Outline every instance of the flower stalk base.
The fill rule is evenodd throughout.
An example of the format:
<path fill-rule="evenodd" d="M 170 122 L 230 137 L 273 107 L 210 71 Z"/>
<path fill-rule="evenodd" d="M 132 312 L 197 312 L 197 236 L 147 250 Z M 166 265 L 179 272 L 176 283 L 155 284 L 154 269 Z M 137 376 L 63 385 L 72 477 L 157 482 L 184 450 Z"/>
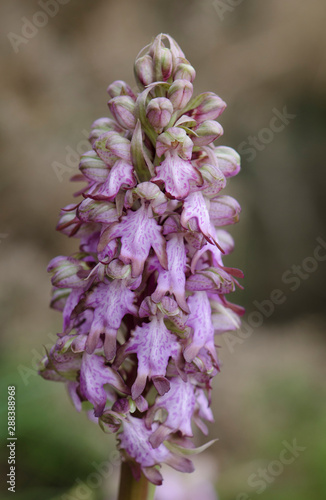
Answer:
<path fill-rule="evenodd" d="M 139 480 L 135 479 L 129 466 L 127 462 L 122 462 L 121 466 L 120 479 L 119 495 L 118 500 L 154 500 L 155 489 L 156 489 L 155 485 L 148 481 L 148 479 L 142 474 Z"/>

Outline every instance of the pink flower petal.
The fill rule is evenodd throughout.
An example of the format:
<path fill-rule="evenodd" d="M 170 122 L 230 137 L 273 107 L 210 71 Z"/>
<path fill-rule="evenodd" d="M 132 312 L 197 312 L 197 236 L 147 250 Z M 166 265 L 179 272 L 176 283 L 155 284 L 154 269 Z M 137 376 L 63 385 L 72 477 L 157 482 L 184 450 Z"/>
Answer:
<path fill-rule="evenodd" d="M 111 227 L 109 231 L 109 239 L 121 237 L 121 249 L 119 257 L 125 264 L 131 264 L 132 268 L 132 277 L 137 277 L 142 273 L 146 259 L 147 259 L 151 248 L 153 248 L 163 268 L 167 270 L 167 259 L 165 238 L 162 235 L 162 229 L 152 215 L 152 210 L 143 203 L 141 207 L 136 211 L 129 210 L 126 216 L 122 218 L 121 222 Z"/>
<path fill-rule="evenodd" d="M 94 309 L 94 317 L 91 326 L 86 346 L 86 350 L 90 355 L 95 349 L 99 338 L 102 333 L 105 335 L 104 346 L 104 351 L 108 360 L 114 357 L 116 349 L 116 339 L 117 331 L 120 326 L 122 318 L 128 313 L 137 314 L 137 309 L 134 303 L 135 293 L 128 289 L 124 280 L 115 280 L 109 283 L 100 283 L 87 295 L 86 302 L 86 307 Z"/>
<path fill-rule="evenodd" d="M 187 312 L 189 311 L 185 297 L 185 288 L 186 254 L 183 237 L 181 234 L 174 234 L 167 244 L 168 270 L 160 269 L 158 276 L 156 291 L 152 295 L 152 300 L 156 303 L 160 302 L 165 294 L 168 293 L 174 294 L 178 304 L 183 310 Z"/>
<path fill-rule="evenodd" d="M 184 352 L 184 356 L 187 362 L 193 361 L 200 349 L 208 344 L 214 344 L 214 330 L 211 317 L 211 307 L 206 292 L 202 291 L 193 293 L 195 294 L 188 298 L 188 303 L 190 311 L 191 311 L 186 324 L 191 327 L 193 331 L 190 344 L 186 348 Z"/>
<path fill-rule="evenodd" d="M 141 327 L 136 327 L 129 341 L 125 350 L 125 355 L 136 353 L 138 360 L 138 368 L 137 377 L 132 387 L 132 396 L 135 400 L 144 390 L 147 378 L 151 379 L 155 377 L 165 377 L 167 365 L 170 357 L 176 357 L 179 351 L 179 345 L 176 336 L 169 331 L 164 324 L 163 317 L 159 319 L 155 316 L 149 323 L 143 323 Z"/>
<path fill-rule="evenodd" d="M 119 374 L 110 367 L 105 365 L 105 358 L 101 356 L 91 355 L 84 353 L 82 361 L 80 376 L 80 390 L 83 396 L 89 400 L 94 406 L 96 417 L 100 416 L 103 412 L 107 399 L 108 394 L 107 393 L 103 386 L 108 383 L 124 394 L 128 394 L 128 390 Z"/>
<path fill-rule="evenodd" d="M 157 175 L 152 180 L 152 182 L 164 182 L 166 193 L 173 198 L 182 199 L 186 198 L 189 193 L 191 182 L 198 186 L 202 185 L 202 179 L 198 170 L 193 166 L 189 160 L 185 160 L 179 157 L 175 151 L 171 152 L 167 151 L 165 160 L 158 166 L 156 168 Z"/>

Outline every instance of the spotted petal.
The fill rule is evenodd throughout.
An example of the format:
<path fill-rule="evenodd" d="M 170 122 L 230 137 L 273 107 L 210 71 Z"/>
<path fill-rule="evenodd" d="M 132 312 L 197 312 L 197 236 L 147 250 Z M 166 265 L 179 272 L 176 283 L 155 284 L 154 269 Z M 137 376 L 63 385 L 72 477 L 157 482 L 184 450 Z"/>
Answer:
<path fill-rule="evenodd" d="M 94 315 L 89 334 L 86 346 L 86 351 L 90 354 L 94 352 L 100 336 L 103 332 L 105 336 L 104 345 L 104 351 L 106 356 L 109 360 L 114 357 L 116 349 L 116 339 L 117 331 L 125 314 L 130 313 L 136 315 L 138 310 L 134 304 L 135 293 L 128 289 L 124 280 L 115 280 L 109 283 L 100 283 L 87 295 L 86 302 L 86 307 L 94 308 Z"/>
<path fill-rule="evenodd" d="M 181 216 L 181 225 L 185 228 L 191 231 L 200 231 L 204 235 L 206 239 L 212 243 L 214 243 L 211 232 L 212 233 L 208 207 L 209 201 L 205 199 L 201 192 L 192 192 L 185 200 L 183 206 L 183 210 Z"/>
<path fill-rule="evenodd" d="M 153 217 L 151 208 L 142 203 L 142 206 L 136 211 L 129 210 L 126 217 L 122 217 L 121 222 L 113 226 L 109 229 L 108 238 L 110 240 L 121 237 L 121 249 L 119 257 L 125 264 L 131 264 L 132 270 L 132 277 L 137 277 L 142 273 L 145 262 L 148 257 L 151 247 L 153 248 L 163 268 L 167 270 L 167 262 L 166 245 L 165 240 L 161 233 L 162 229 Z"/>
<path fill-rule="evenodd" d="M 192 462 L 187 458 L 175 455 L 171 452 L 162 444 L 154 449 L 149 441 L 152 431 L 146 428 L 144 420 L 128 416 L 128 418 L 123 420 L 123 430 L 118 434 L 119 444 L 119 448 L 125 452 L 135 463 L 136 467 L 132 469 L 139 479 L 141 470 L 148 479 L 153 483 L 157 485 L 161 485 L 163 479 L 160 473 L 154 466 L 160 465 L 164 462 L 177 470 L 184 472 L 191 472 L 194 470 Z"/>
<path fill-rule="evenodd" d="M 151 319 L 150 323 L 144 323 L 136 328 L 133 333 L 124 350 L 124 356 L 133 353 L 137 353 L 138 365 L 137 377 L 132 387 L 132 397 L 135 399 L 142 394 L 146 384 L 147 378 L 152 379 L 154 384 L 159 392 L 163 395 L 169 388 L 169 382 L 165 378 L 167 365 L 170 357 L 176 358 L 179 352 L 179 345 L 176 336 L 169 331 L 166 327 L 163 320 L 163 315 L 159 318 L 156 316 Z"/>
<path fill-rule="evenodd" d="M 239 221 L 239 215 L 241 211 L 241 208 L 239 204 L 235 199 L 231 197 L 226 195 L 222 195 L 215 198 L 211 200 L 210 205 L 209 212 L 212 222 L 217 226 L 222 226 L 235 223 Z"/>
<path fill-rule="evenodd" d="M 215 268 L 210 267 L 205 269 L 199 270 L 188 278 L 186 284 L 186 290 L 193 291 L 207 291 L 216 292 L 222 294 L 233 292 L 235 289 L 235 284 L 239 284 L 237 282 L 230 273 L 221 267 Z"/>
<path fill-rule="evenodd" d="M 185 297 L 185 281 L 186 259 L 186 252 L 185 250 L 183 236 L 179 234 L 174 234 L 167 244 L 168 270 L 161 269 L 158 276 L 157 287 L 155 291 L 152 295 L 152 300 L 156 303 L 160 302 L 165 294 L 168 292 L 174 295 L 178 304 L 184 311 L 188 312 L 188 308 Z"/>
<path fill-rule="evenodd" d="M 133 165 L 123 160 L 116 161 L 109 174 L 105 182 L 103 183 L 92 197 L 96 199 L 103 199 L 107 198 L 113 200 L 119 191 L 121 187 L 128 188 L 133 188 L 136 184 L 136 178 L 135 178 Z"/>
<path fill-rule="evenodd" d="M 173 151 L 167 151 L 165 155 L 165 160 L 158 166 L 156 168 L 157 175 L 151 180 L 154 182 L 164 182 L 166 192 L 171 198 L 183 199 L 187 197 L 189 193 L 191 182 L 198 186 L 202 185 L 203 181 L 199 171 L 193 166 L 189 160 L 181 159 L 177 152 L 172 150 Z"/>
<path fill-rule="evenodd" d="M 94 406 L 95 412 L 95 416 L 98 417 L 102 414 L 107 400 L 108 394 L 104 387 L 105 384 L 109 384 L 123 394 L 128 394 L 129 391 L 119 374 L 114 370 L 105 364 L 105 360 L 104 356 L 90 355 L 84 352 L 83 356 L 80 375 L 80 390 L 83 396 L 91 402 Z"/>
<path fill-rule="evenodd" d="M 192 437 L 191 421 L 195 405 L 194 386 L 190 381 L 184 382 L 180 377 L 174 377 L 170 383 L 170 390 L 162 396 L 157 397 L 154 406 L 148 411 L 147 418 L 147 425 L 151 423 L 154 419 L 157 411 L 162 409 L 166 412 L 167 416 L 163 424 L 159 426 L 157 430 L 153 434 L 149 440 L 155 449 L 164 441 L 169 434 L 180 431 L 182 435 Z"/>
<path fill-rule="evenodd" d="M 200 349 L 205 346 L 210 351 L 214 358 L 216 357 L 214 343 L 214 328 L 212 324 L 211 313 L 211 307 L 206 292 L 200 291 L 188 298 L 188 303 L 190 311 L 191 311 L 186 324 L 191 327 L 193 331 L 190 344 L 186 348 L 184 352 L 184 356 L 187 362 L 193 361 Z"/>

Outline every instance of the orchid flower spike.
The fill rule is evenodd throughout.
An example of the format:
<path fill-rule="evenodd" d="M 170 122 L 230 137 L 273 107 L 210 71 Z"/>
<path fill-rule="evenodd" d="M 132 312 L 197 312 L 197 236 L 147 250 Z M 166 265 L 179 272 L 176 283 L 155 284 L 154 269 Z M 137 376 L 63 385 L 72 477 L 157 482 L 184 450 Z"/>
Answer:
<path fill-rule="evenodd" d="M 63 313 L 63 326 L 56 343 L 42 361 L 40 373 L 45 379 L 65 382 L 76 410 L 86 409 L 92 419 L 106 432 L 114 432 L 123 462 L 129 464 L 137 481 L 142 475 L 155 485 L 160 485 L 163 479 L 159 469 L 164 462 L 181 472 L 192 472 L 193 466 L 189 456 L 197 451 L 191 443 L 194 423 L 206 434 L 205 421 L 213 422 L 213 415 L 210 408 L 212 379 L 220 370 L 214 335 L 239 328 L 242 309 L 225 299 L 235 289 L 243 272 L 223 266 L 222 257 L 233 250 L 233 240 L 223 227 L 237 222 L 241 208 L 235 199 L 222 193 L 228 179 L 240 171 L 240 158 L 234 149 L 213 144 L 223 133 L 223 128 L 216 120 L 227 106 L 220 97 L 211 92 L 194 96 L 195 71 L 176 42 L 168 35 L 160 34 L 137 56 L 134 67 L 138 92 L 121 80 L 108 86 L 110 118 L 105 117 L 94 122 L 90 136 L 90 150 L 80 157 L 80 174 L 72 179 L 85 182 L 78 203 L 63 208 L 57 229 L 67 235 L 79 239 L 79 249 L 71 256 L 57 256 L 49 264 L 53 287 L 52 306 Z"/>

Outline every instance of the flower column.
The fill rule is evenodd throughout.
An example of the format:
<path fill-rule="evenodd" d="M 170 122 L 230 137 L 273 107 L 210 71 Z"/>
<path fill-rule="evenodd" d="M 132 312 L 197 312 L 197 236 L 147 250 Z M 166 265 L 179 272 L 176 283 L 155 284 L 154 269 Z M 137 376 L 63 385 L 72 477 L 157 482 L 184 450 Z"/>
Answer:
<path fill-rule="evenodd" d="M 238 221 L 240 207 L 234 199 L 220 193 L 226 184 L 226 179 L 237 174 L 240 168 L 240 158 L 234 150 L 213 144 L 224 132 L 216 120 L 227 106 L 218 96 L 210 92 L 193 97 L 194 70 L 175 41 L 168 35 L 159 35 L 135 60 L 135 74 L 140 91 L 136 95 L 125 82 L 117 81 L 108 87 L 110 110 L 113 118 L 102 118 L 94 122 L 90 136 L 91 150 L 81 157 L 80 173 L 71 180 L 86 182 L 86 186 L 76 194 L 82 201 L 63 208 L 57 229 L 67 235 L 79 239 L 79 251 L 70 257 L 58 256 L 49 265 L 53 287 L 52 307 L 63 312 L 63 330 L 42 363 L 40 374 L 47 379 L 65 382 L 76 409 L 88 411 L 89 417 L 105 431 L 115 433 L 123 462 L 120 498 L 144 500 L 154 494 L 152 485 L 160 485 L 163 479 L 158 467 L 164 462 L 182 472 L 191 472 L 193 468 L 189 455 L 198 452 L 191 443 L 193 422 L 206 434 L 207 430 L 203 420 L 214 421 L 209 405 L 212 379 L 220 370 L 213 335 L 238 328 L 243 309 L 227 301 L 226 295 L 234 290 L 242 271 L 224 267 L 221 256 L 233 250 L 233 239 L 222 227 Z"/>

